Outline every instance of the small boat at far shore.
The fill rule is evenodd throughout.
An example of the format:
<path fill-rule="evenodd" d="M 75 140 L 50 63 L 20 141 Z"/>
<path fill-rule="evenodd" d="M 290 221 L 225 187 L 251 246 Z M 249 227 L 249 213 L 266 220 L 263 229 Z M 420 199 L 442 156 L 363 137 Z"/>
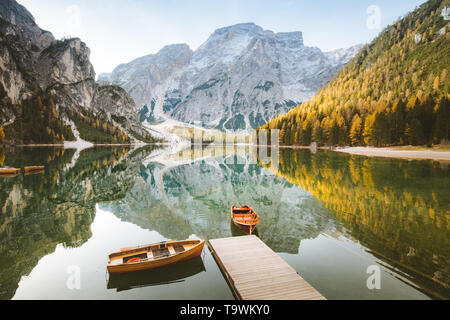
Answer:
<path fill-rule="evenodd" d="M 248 206 L 240 207 L 232 206 L 231 211 L 231 216 L 234 223 L 237 227 L 243 231 L 248 234 L 252 234 L 260 220 L 258 215 L 256 213 L 252 208 Z"/>
<path fill-rule="evenodd" d="M 140 271 L 164 267 L 173 264 L 200 256 L 203 250 L 206 240 L 173 240 L 164 242 L 142 246 L 122 249 L 118 252 L 113 253 L 109 255 L 109 260 L 107 266 L 108 272 L 111 274 L 116 274 Z"/>
<path fill-rule="evenodd" d="M 31 166 L 29 167 L 25 167 L 24 170 L 25 174 L 34 172 L 38 172 L 43 171 L 45 170 L 45 166 Z"/>
<path fill-rule="evenodd" d="M 21 170 L 17 168 L 0 168 L 0 175 L 4 175 L 9 176 L 16 175 L 20 174 Z"/>

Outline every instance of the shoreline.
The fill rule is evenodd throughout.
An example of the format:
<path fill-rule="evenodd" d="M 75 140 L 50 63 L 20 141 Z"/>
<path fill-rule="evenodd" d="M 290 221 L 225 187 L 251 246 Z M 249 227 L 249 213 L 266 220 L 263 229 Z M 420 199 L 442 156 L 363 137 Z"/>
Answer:
<path fill-rule="evenodd" d="M 319 150 L 337 152 L 370 157 L 376 157 L 391 158 L 411 160 L 433 160 L 437 161 L 450 162 L 450 149 L 449 151 L 437 149 L 431 149 L 423 147 L 418 147 L 400 146 L 398 147 L 379 147 L 381 148 L 373 147 L 318 147 L 313 149 Z M 312 150 L 313 148 L 309 146 L 279 146 L 280 149 L 294 149 L 305 150 L 307 149 Z"/>
<path fill-rule="evenodd" d="M 368 147 L 342 147 L 338 148 L 332 149 L 332 151 L 350 154 L 354 155 L 358 155 L 372 157 L 396 158 L 400 159 L 415 160 L 425 160 L 446 161 L 450 161 L 450 151 L 439 151 L 439 149 L 427 149 L 417 150 L 418 148 L 415 149 L 406 147 L 386 147 L 382 148 Z"/>
<path fill-rule="evenodd" d="M 390 147 L 321 147 L 313 148 L 309 146 L 279 146 L 279 149 L 304 149 L 313 150 L 311 149 L 345 153 L 355 155 L 374 157 L 393 158 L 411 160 L 430 160 L 450 162 L 450 147 L 444 150 L 438 149 L 440 148 L 432 149 L 421 147 L 412 147 L 408 146 Z M 0 145 L 0 148 L 15 148 L 38 147 L 57 147 L 67 149 L 72 149 L 72 146 L 67 147 L 63 144 L 30 144 L 28 145 Z M 114 147 L 121 146 L 138 147 L 154 145 L 157 146 L 167 146 L 171 144 L 167 143 L 144 143 L 142 144 L 94 144 L 90 147 Z M 262 145 L 243 144 L 244 146 L 263 147 Z"/>
<path fill-rule="evenodd" d="M 35 147 L 57 147 L 67 149 L 77 149 L 73 146 L 67 146 L 64 144 L 30 144 L 26 145 L 0 145 L 0 149 L 3 148 L 16 148 Z M 148 143 L 144 143 L 142 144 L 92 144 L 92 147 L 116 146 L 140 146 L 155 145 L 159 145 L 156 143 L 152 143 L 154 144 Z"/>

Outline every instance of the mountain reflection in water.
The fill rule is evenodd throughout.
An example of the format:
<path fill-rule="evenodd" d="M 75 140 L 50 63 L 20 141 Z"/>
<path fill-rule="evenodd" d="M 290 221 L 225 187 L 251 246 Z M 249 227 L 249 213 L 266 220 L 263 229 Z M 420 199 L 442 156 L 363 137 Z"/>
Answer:
<path fill-rule="evenodd" d="M 88 149 L 80 152 L 55 148 L 40 148 L 0 150 L 0 166 L 46 165 L 44 174 L 0 179 L 0 299 L 12 299 L 22 278 L 29 275 L 44 256 L 51 255 L 60 243 L 66 248 L 82 248 L 92 236 L 91 226 L 96 214 L 96 207 L 113 214 L 122 221 L 159 234 L 166 239 L 185 239 L 193 236 L 211 239 L 243 235 L 230 220 L 230 205 L 249 205 L 260 215 L 261 221 L 257 228 L 257 235 L 273 250 L 301 266 L 319 265 L 325 269 L 311 272 L 339 277 L 347 268 L 328 270 L 334 266 L 325 262 L 304 260 L 301 254 L 313 244 L 324 244 L 324 235 L 338 239 L 342 237 L 360 245 L 364 250 L 394 275 L 388 285 L 404 286 L 407 280 L 415 288 L 434 298 L 449 298 L 449 247 L 450 171 L 447 165 L 434 162 L 368 158 L 329 152 L 312 153 L 306 150 L 279 150 L 279 166 L 275 168 L 257 161 L 251 148 L 232 149 L 228 155 L 206 149 L 199 157 L 194 152 L 166 155 L 151 147 L 133 150 L 121 147 Z M 111 277 L 103 289 L 129 292 L 137 288 L 169 286 L 194 276 L 214 272 L 221 278 L 220 271 L 206 270 L 202 263 L 191 262 L 192 268 L 173 267 L 173 272 L 158 271 L 141 276 L 130 275 L 120 278 Z M 335 285 L 317 279 L 316 284 L 332 296 L 341 297 Z M 365 287 L 348 293 L 348 297 L 372 297 Z M 421 298 L 416 293 L 398 289 L 407 297 Z M 318 247 L 312 259 L 316 259 L 327 250 Z M 339 262 L 351 267 L 356 261 L 343 260 Z M 123 248 L 133 244 L 123 243 Z"/>

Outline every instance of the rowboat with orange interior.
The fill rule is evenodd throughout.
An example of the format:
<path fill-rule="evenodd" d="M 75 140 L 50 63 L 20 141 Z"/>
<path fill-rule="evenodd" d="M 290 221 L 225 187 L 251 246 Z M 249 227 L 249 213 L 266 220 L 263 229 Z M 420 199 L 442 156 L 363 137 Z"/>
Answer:
<path fill-rule="evenodd" d="M 29 166 L 31 167 L 26 167 L 24 168 L 24 172 L 27 174 L 28 173 L 44 171 L 45 170 L 45 166 Z"/>
<path fill-rule="evenodd" d="M 20 173 L 21 170 L 17 168 L 0 168 L 0 175 L 4 175 L 8 176 L 21 174 Z"/>
<path fill-rule="evenodd" d="M 112 274 L 116 274 L 140 271 L 158 268 L 170 265 L 200 256 L 203 250 L 206 240 L 173 240 L 164 242 L 137 247 L 121 249 L 121 251 L 110 254 L 107 266 L 108 272 Z"/>
<path fill-rule="evenodd" d="M 252 208 L 248 206 L 240 207 L 232 206 L 231 211 L 231 216 L 234 223 L 237 227 L 248 234 L 252 234 L 260 220 L 258 215 L 256 213 Z"/>

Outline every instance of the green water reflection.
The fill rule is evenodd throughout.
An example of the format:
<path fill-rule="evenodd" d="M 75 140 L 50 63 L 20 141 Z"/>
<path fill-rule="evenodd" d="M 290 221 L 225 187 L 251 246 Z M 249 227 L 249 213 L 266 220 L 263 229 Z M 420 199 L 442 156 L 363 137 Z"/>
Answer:
<path fill-rule="evenodd" d="M 273 173 L 308 191 L 328 209 L 331 215 L 343 224 L 349 235 L 356 239 L 374 255 L 391 266 L 400 269 L 406 277 L 431 296 L 442 298 L 449 298 L 450 254 L 450 175 L 449 164 L 430 161 L 412 161 L 378 158 L 377 159 L 329 152 L 319 152 L 313 155 L 308 150 L 280 150 L 279 168 L 272 169 Z"/>
<path fill-rule="evenodd" d="M 0 178 L 0 299 L 11 299 L 22 276 L 30 273 L 42 257 L 53 252 L 58 244 L 73 248 L 81 246 L 92 236 L 90 227 L 95 215 L 95 205 L 100 201 L 116 199 L 122 197 L 133 185 L 133 166 L 124 166 L 119 162 L 129 150 L 125 148 L 104 148 L 85 150 L 80 156 L 72 150 L 49 148 L 28 148 L 24 149 L 12 149 L 0 151 L 0 156 L 5 166 L 20 167 L 31 165 L 46 165 L 45 173 L 26 176 L 22 175 L 12 178 Z"/>

